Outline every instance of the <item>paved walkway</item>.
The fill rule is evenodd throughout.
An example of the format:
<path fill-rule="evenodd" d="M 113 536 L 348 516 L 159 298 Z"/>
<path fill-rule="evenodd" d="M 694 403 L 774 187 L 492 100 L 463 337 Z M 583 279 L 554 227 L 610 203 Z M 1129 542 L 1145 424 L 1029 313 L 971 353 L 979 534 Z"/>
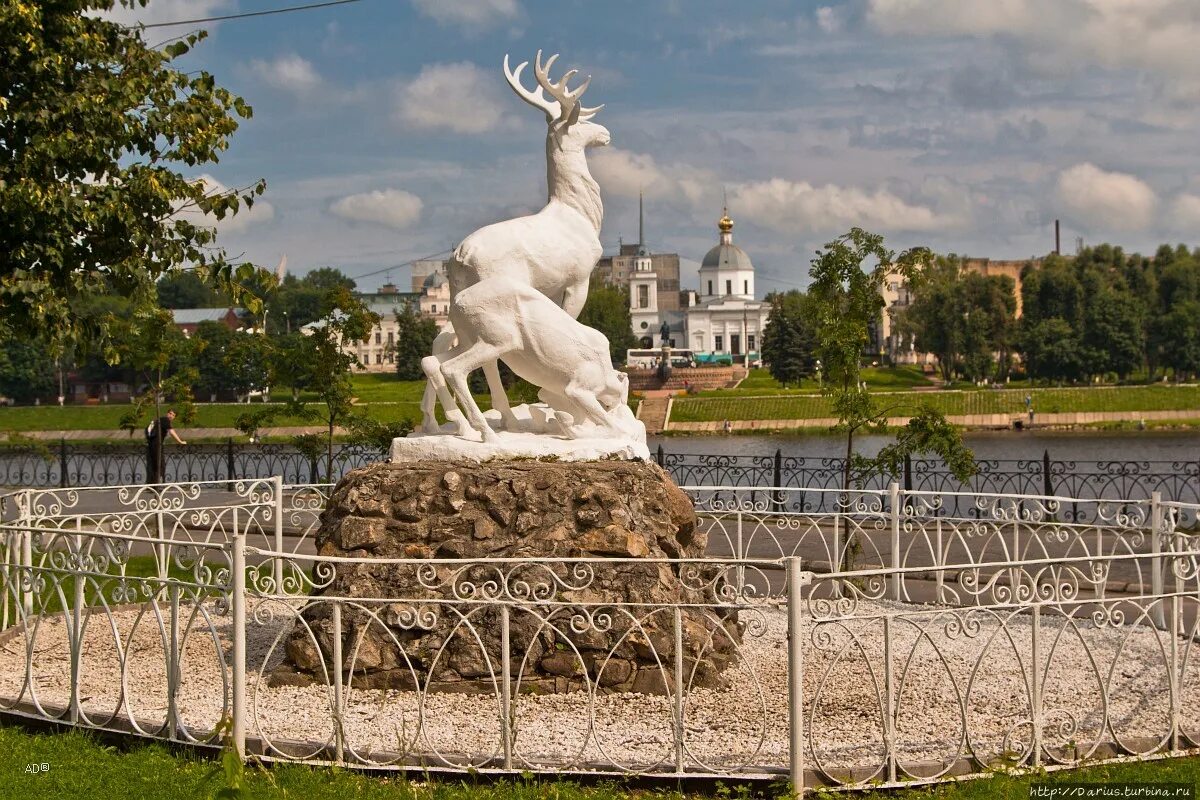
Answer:
<path fill-rule="evenodd" d="M 1130 422 L 1164 420 L 1200 420 L 1200 409 L 1160 411 L 1036 413 L 1032 425 L 1026 414 L 995 414 L 947 416 L 947 422 L 969 428 L 1006 429 L 1014 427 L 1014 421 L 1020 421 L 1024 427 L 1048 427 L 1122 421 Z M 729 422 L 730 430 L 784 430 L 802 428 L 828 428 L 838 424 L 835 418 L 802 419 L 734 420 Z M 664 430 L 680 432 L 722 432 L 725 421 L 679 422 L 667 420 Z M 909 417 L 893 417 L 888 419 L 889 426 L 902 427 L 908 423 Z"/>

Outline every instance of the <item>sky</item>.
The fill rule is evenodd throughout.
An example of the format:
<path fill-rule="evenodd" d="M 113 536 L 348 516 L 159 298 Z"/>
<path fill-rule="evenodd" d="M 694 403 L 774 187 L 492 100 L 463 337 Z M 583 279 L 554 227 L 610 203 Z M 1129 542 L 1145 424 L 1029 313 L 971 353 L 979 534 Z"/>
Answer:
<path fill-rule="evenodd" d="M 1062 219 L 1064 252 L 1074 252 L 1076 237 L 1150 253 L 1162 241 L 1200 244 L 1200 4 L 1193 0 L 861 0 L 802 2 L 443 0 L 363 0 L 340 6 L 199 25 L 146 29 L 151 45 L 203 26 L 211 36 L 178 63 L 187 70 L 204 69 L 254 107 L 220 161 L 194 174 L 218 186 L 239 187 L 265 178 L 267 192 L 251 211 L 219 224 L 219 240 L 231 254 L 273 269 L 285 254 L 290 273 L 335 265 L 370 290 L 388 278 L 407 285 L 411 259 L 445 253 L 478 226 L 539 210 L 545 202 L 545 118 L 508 89 L 500 65 L 531 60 L 538 49 L 562 55 L 555 67 L 593 76 L 584 104 L 605 104 L 594 120 L 609 128 L 613 143 L 588 153 L 606 207 L 601 239 L 607 253 L 638 236 L 638 194 L 645 194 L 646 241 L 653 251 L 681 254 L 684 287 L 695 287 L 695 268 L 716 239 L 723 201 L 735 221 L 734 238 L 756 264 L 758 293 L 805 286 L 813 251 L 854 225 L 882 234 L 895 250 L 920 245 L 977 257 L 1026 258 L 1053 250 L 1053 220 Z M 114 13 L 123 22 L 157 23 L 279 8 L 313 0 L 152 0 L 146 9 Z"/>

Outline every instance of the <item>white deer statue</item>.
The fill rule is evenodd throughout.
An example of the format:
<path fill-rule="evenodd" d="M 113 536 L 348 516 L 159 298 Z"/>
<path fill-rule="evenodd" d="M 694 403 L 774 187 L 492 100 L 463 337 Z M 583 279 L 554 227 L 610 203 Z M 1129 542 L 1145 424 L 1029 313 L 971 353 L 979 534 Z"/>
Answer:
<path fill-rule="evenodd" d="M 533 66 L 537 87 L 530 92 L 520 81 L 526 61 L 510 71 L 507 54 L 504 59 L 504 73 L 511 88 L 526 102 L 545 113 L 548 125 L 546 140 L 548 202 L 538 213 L 492 224 L 473 232 L 455 250 L 447 268 L 451 300 L 465 289 L 490 278 L 501 277 L 537 290 L 575 319 L 586 302 L 590 275 L 602 252 L 599 236 L 603 215 L 599 186 L 589 173 L 585 149 L 610 143 L 609 131 L 590 120 L 602 106 L 584 107 L 578 102 L 590 83 L 590 76 L 572 90 L 567 86 L 578 70 L 568 70 L 558 82 L 550 81 L 549 72 L 558 55 L 551 56 L 543 65 L 539 49 Z M 516 431 L 520 425 L 509 406 L 494 358 L 482 363 L 494 407 L 499 412 L 505 428 Z M 426 387 L 422 402 L 423 430 L 429 434 L 440 431 L 434 415 L 437 392 L 432 380 Z M 457 339 L 454 318 L 438 336 L 433 347 L 433 356 L 445 355 Z M 473 428 L 454 405 L 444 408 L 448 420 L 456 424 L 459 435 L 468 435 Z"/>
<path fill-rule="evenodd" d="M 457 344 L 449 351 L 424 358 L 421 365 L 447 413 L 458 406 L 464 409 L 472 429 L 477 430 L 486 444 L 498 440 L 468 389 L 467 374 L 487 363 L 502 359 L 516 374 L 540 388 L 539 398 L 555 409 L 557 430 L 567 438 L 579 436 L 581 424 L 586 424 L 588 435 L 600 438 L 638 438 L 644 441 L 644 426 L 634 418 L 627 405 L 628 377 L 612 367 L 608 339 L 598 331 L 577 321 L 545 295 L 521 281 L 497 275 L 478 282 L 459 293 L 449 308 L 450 321 L 459 332 Z"/>

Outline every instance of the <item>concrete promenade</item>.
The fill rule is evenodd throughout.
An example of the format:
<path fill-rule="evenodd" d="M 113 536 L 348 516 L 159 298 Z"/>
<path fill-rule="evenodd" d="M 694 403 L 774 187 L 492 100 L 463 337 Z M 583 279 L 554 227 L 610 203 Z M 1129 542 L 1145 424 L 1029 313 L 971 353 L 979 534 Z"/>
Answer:
<path fill-rule="evenodd" d="M 970 428 L 995 429 L 1010 429 L 1018 420 L 1025 427 L 1068 426 L 1120 421 L 1129 422 L 1164 420 L 1200 420 L 1200 409 L 1185 410 L 1100 412 L 1036 413 L 1032 425 L 1027 414 L 991 414 L 946 416 L 949 423 Z M 766 431 L 828 428 L 837 424 L 836 418 L 813 418 L 809 419 L 729 420 L 730 431 Z M 718 433 L 725 429 L 725 421 L 679 422 L 666 420 L 664 431 Z M 908 423 L 910 417 L 888 417 L 888 426 L 901 427 Z"/>

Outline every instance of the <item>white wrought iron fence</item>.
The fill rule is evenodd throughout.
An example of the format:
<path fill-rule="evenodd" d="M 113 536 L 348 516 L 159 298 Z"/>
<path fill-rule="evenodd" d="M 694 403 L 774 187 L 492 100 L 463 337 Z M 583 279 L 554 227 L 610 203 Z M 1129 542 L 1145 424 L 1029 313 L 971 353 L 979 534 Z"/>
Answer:
<path fill-rule="evenodd" d="M 276 480 L 113 488 L 106 498 L 79 490 L 24 490 L 4 496 L 0 580 L 0 707 L 8 713 L 189 743 L 212 743 L 220 719 L 231 717 L 235 744 L 248 757 L 384 768 L 728 776 L 850 788 L 935 781 L 1003 766 L 1067 767 L 1108 757 L 1178 754 L 1200 745 L 1200 665 L 1192 651 L 1200 621 L 1200 549 L 1178 520 L 1195 518 L 1198 506 L 1161 499 L 1118 501 L 1007 495 L 954 496 L 898 489 L 830 493 L 812 513 L 781 489 L 690 487 L 710 550 L 706 559 L 429 560 L 317 556 L 313 538 L 330 486 L 287 486 Z M 611 587 L 640 581 L 654 589 L 631 599 Z M 944 508 L 971 508 L 970 514 L 943 515 Z M 1067 509 L 1091 503 L 1082 518 Z"/>

